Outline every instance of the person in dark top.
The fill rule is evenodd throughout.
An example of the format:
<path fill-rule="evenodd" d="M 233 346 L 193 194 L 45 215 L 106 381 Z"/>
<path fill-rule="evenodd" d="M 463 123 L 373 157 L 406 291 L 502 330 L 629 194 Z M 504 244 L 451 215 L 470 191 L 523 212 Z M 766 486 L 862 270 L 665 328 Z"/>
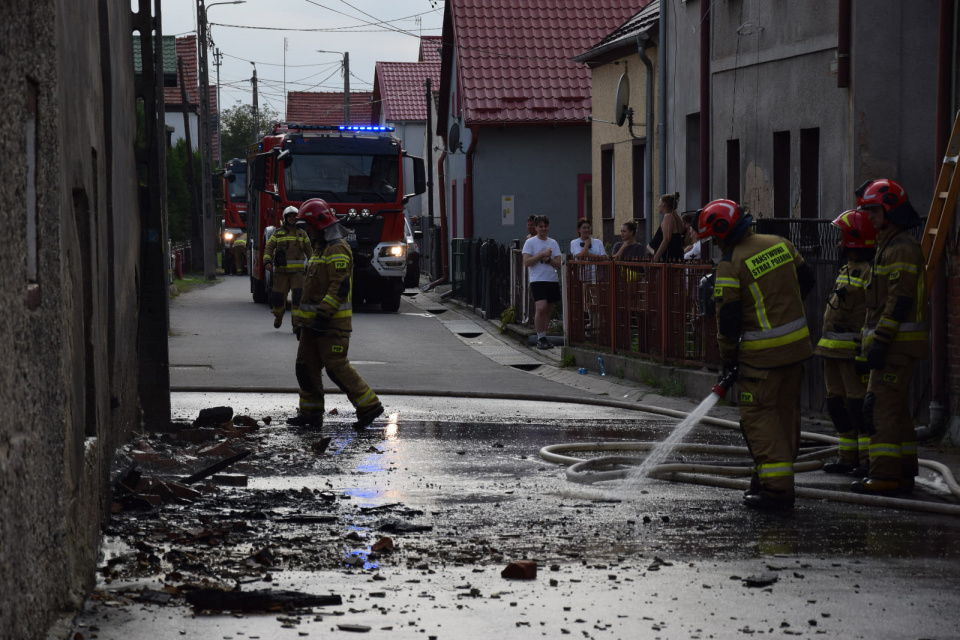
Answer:
<path fill-rule="evenodd" d="M 615 244 L 612 249 L 612 256 L 613 260 L 621 260 L 636 259 L 643 256 L 643 247 L 636 241 L 636 233 L 638 226 L 636 220 L 630 220 L 622 224 L 620 233 L 622 241 Z"/>
<path fill-rule="evenodd" d="M 648 252 L 652 253 L 654 261 L 677 261 L 683 259 L 684 249 L 684 225 L 677 211 L 679 200 L 679 192 L 662 195 L 659 201 L 658 212 L 663 218 L 659 229 L 648 247 Z M 664 238 L 668 239 L 665 244 Z"/>

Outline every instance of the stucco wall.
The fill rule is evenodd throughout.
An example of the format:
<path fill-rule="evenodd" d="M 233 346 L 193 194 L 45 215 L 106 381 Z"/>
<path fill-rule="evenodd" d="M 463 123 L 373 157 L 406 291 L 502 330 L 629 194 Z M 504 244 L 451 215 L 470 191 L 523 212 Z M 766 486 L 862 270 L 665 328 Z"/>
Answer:
<path fill-rule="evenodd" d="M 699 155 L 688 159 L 684 150 L 691 148 L 688 144 L 687 117 L 700 112 L 700 93 L 699 88 L 700 70 L 699 57 L 700 53 L 699 30 L 692 28 L 700 23 L 700 0 L 661 0 L 661 5 L 667 12 L 667 36 L 664 40 L 667 44 L 667 60 L 668 70 L 666 81 L 667 112 L 664 116 L 667 132 L 666 145 L 669 150 L 666 165 L 666 192 L 680 191 L 681 196 L 679 206 L 680 210 L 698 209 L 701 204 L 688 186 L 697 182 L 697 175 L 687 176 L 687 167 L 690 162 L 698 163 Z"/>
<path fill-rule="evenodd" d="M 532 214 L 549 216 L 551 221 L 550 236 L 556 239 L 573 239 L 576 235 L 576 223 L 578 211 L 578 175 L 590 173 L 590 132 L 587 126 L 570 127 L 510 127 L 502 129 L 486 128 L 480 130 L 474 160 L 474 237 L 492 238 L 501 243 L 526 238 L 526 218 Z M 514 195 L 514 225 L 505 227 L 501 221 L 502 195 Z"/>
<path fill-rule="evenodd" d="M 626 69 L 630 86 L 629 106 L 634 110 L 634 134 L 651 145 L 652 181 L 650 188 L 651 198 L 649 208 L 653 233 L 658 228 L 659 220 L 656 212 L 659 195 L 658 143 L 656 138 L 657 104 L 654 103 L 654 128 L 648 133 L 646 124 L 647 72 L 637 53 L 592 69 L 592 115 L 595 120 L 614 121 L 616 92 L 621 76 Z M 601 238 L 608 244 L 619 240 L 619 228 L 623 222 L 634 219 L 633 152 L 634 140 L 626 123 L 622 126 L 594 121 L 591 126 L 591 155 L 593 170 L 593 225 L 595 235 L 602 236 L 602 153 L 605 145 L 613 145 L 614 178 L 613 183 L 614 198 L 613 203 L 613 236 Z M 657 49 L 651 46 L 646 52 L 651 62 L 654 75 L 654 101 L 656 96 Z"/>
<path fill-rule="evenodd" d="M 132 151 L 135 130 L 129 5 L 117 0 L 14 0 L 0 6 L 0 100 L 6 117 L 0 121 L 0 154 L 5 179 L 0 184 L 0 233 L 5 240 L 4 269 L 0 271 L 0 293 L 6 301 L 0 337 L 7 350 L 0 373 L 0 405 L 7 409 L 0 423 L 0 626 L 0 638 L 39 638 L 59 614 L 80 604 L 93 579 L 110 464 L 115 444 L 139 422 L 136 343 L 139 219 Z M 26 232 L 28 180 L 25 125 L 28 119 L 27 82 L 34 82 L 38 92 L 36 181 L 38 222 L 38 304 L 28 304 L 27 248 L 30 243 Z"/>

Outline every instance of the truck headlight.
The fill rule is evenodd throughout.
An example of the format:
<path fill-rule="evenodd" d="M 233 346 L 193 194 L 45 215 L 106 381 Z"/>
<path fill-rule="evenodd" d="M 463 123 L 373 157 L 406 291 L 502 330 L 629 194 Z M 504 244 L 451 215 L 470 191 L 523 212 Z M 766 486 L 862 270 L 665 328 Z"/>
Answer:
<path fill-rule="evenodd" d="M 224 241 L 229 242 L 231 242 L 234 238 L 234 234 L 230 232 L 224 232 L 223 237 Z"/>
<path fill-rule="evenodd" d="M 401 245 L 394 245 L 390 246 L 381 248 L 381 256 L 384 257 L 399 258 L 405 256 L 405 246 Z"/>
<path fill-rule="evenodd" d="M 372 217 L 372 214 L 369 208 L 363 208 L 360 213 L 361 217 L 366 219 Z"/>

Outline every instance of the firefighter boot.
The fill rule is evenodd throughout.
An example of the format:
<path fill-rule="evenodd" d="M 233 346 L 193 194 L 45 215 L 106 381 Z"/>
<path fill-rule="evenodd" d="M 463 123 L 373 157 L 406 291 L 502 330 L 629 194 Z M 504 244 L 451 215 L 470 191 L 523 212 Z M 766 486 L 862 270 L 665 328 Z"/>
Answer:
<path fill-rule="evenodd" d="M 827 409 L 838 435 L 839 441 L 839 459 L 834 462 L 825 463 L 822 470 L 828 474 L 851 474 L 857 466 L 857 435 L 851 420 L 851 414 L 845 405 L 844 398 L 840 396 L 833 396 L 826 399 Z"/>
<path fill-rule="evenodd" d="M 373 407 L 367 410 L 357 412 L 357 419 L 353 426 L 353 427 L 358 430 L 364 429 L 373 423 L 375 419 L 384 413 L 384 409 L 381 403 L 377 402 Z"/>
<path fill-rule="evenodd" d="M 299 427 L 319 429 L 323 426 L 323 418 L 322 414 L 318 415 L 304 414 L 297 414 L 299 415 L 286 419 L 287 424 Z"/>
<path fill-rule="evenodd" d="M 274 325 L 275 328 L 280 328 L 282 324 L 283 316 L 284 315 L 277 315 L 279 316 L 275 316 Z"/>
<path fill-rule="evenodd" d="M 900 488 L 901 484 L 898 480 L 880 479 L 867 477 L 859 481 L 855 481 L 851 486 L 851 490 L 855 493 L 869 495 L 895 496 Z"/>
<path fill-rule="evenodd" d="M 763 510 L 791 510 L 794 506 L 794 499 L 777 497 L 766 493 L 753 493 L 744 495 L 743 500 L 745 506 L 756 509 Z"/>

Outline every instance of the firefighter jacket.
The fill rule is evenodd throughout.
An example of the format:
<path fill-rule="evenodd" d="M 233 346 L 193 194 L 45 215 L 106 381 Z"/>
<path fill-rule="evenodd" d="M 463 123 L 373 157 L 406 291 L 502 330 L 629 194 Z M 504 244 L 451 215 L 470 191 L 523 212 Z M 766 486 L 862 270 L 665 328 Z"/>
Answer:
<path fill-rule="evenodd" d="M 339 239 L 331 243 L 319 242 L 314 253 L 309 262 L 297 316 L 304 327 L 317 331 L 331 329 L 347 332 L 352 331 L 352 288 L 353 258 L 351 249 L 344 239 Z"/>
<path fill-rule="evenodd" d="M 834 289 L 829 298 L 823 319 L 821 337 L 815 350 L 815 354 L 832 359 L 854 359 L 859 349 L 860 336 L 865 318 L 865 289 L 869 276 L 870 264 L 866 262 L 849 262 L 840 268 Z"/>
<path fill-rule="evenodd" d="M 922 307 L 925 291 L 925 261 L 921 247 L 911 234 L 892 224 L 879 232 L 877 240 L 877 251 L 866 289 L 866 315 L 862 339 L 863 354 L 875 343 L 886 345 L 888 354 L 901 354 L 920 359 L 928 357 L 929 353 L 928 339 L 929 335 L 928 325 L 924 320 Z"/>
<path fill-rule="evenodd" d="M 309 237 L 304 230 L 295 228 L 291 230 L 285 224 L 275 231 L 268 241 L 264 251 L 263 264 L 274 263 L 275 273 L 288 273 L 303 272 L 303 261 L 310 258 L 313 254 Z"/>
<path fill-rule="evenodd" d="M 729 363 L 739 362 L 760 369 L 779 367 L 802 361 L 813 355 L 802 300 L 799 272 L 803 271 L 806 291 L 813 287 L 813 279 L 801 256 L 790 241 L 776 235 L 758 235 L 748 229 L 738 243 L 726 250 L 718 266 L 714 294 L 717 307 L 718 341 L 722 360 Z"/>
<path fill-rule="evenodd" d="M 247 241 L 247 233 L 242 233 L 233 240 L 232 247 L 246 247 Z"/>

